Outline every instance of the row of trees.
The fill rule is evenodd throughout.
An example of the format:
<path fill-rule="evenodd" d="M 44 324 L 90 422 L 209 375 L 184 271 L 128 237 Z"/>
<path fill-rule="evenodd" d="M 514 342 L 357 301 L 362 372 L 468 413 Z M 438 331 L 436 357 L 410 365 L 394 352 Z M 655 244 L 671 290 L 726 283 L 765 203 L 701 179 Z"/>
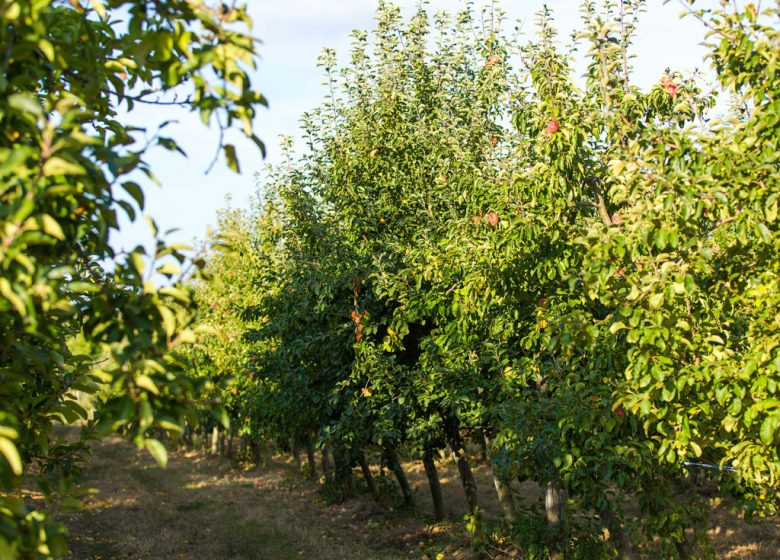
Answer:
<path fill-rule="evenodd" d="M 196 339 L 196 309 L 192 291 L 179 285 L 156 286 L 155 275 L 175 276 L 186 250 L 158 239 L 152 255 L 140 246 L 129 252 L 117 252 L 109 242 L 123 212 L 132 222 L 145 206 L 140 174 L 155 178 L 144 157 L 153 147 L 180 151 L 174 139 L 164 135 L 165 122 L 158 129 L 138 127 L 133 108 L 151 103 L 198 112 L 205 124 L 217 122 L 222 130 L 237 128 L 263 148 L 251 129 L 255 110 L 266 101 L 251 86 L 250 75 L 256 55 L 256 42 L 249 33 L 251 23 L 243 7 L 195 0 L 152 1 L 130 0 L 2 0 L 0 12 L 0 558 L 52 558 L 67 553 L 65 530 L 50 514 L 79 506 L 77 476 L 88 451 L 87 442 L 118 430 L 165 464 L 166 451 L 151 431 L 183 432 L 186 417 L 197 420 L 194 398 L 208 382 L 191 376 L 175 349 Z M 57 425 L 82 423 L 80 438 L 56 429 Z M 237 168 L 233 145 L 219 145 L 231 166 Z M 28 498 L 33 490 L 46 499 L 34 503 Z M 88 410 L 85 395 L 94 397 Z"/>
<path fill-rule="evenodd" d="M 223 213 L 218 240 L 206 257 L 207 276 L 193 284 L 207 321 L 219 329 L 187 357 L 201 375 L 224 382 L 215 390 L 226 406 L 234 429 L 256 437 L 333 449 L 336 484 L 348 484 L 352 466 L 361 466 L 371 489 L 368 461 L 378 460 L 395 474 L 407 500 L 411 499 L 398 456 L 422 459 L 431 484 L 437 517 L 442 517 L 434 457 L 447 447 L 457 463 L 470 515 L 479 518 L 479 503 L 464 441 L 474 439 L 487 448 L 500 502 L 528 553 L 670 557 L 705 554 L 701 529 L 708 507 L 690 481 L 686 461 L 713 463 L 712 480 L 749 512 L 774 513 L 780 486 L 780 361 L 778 196 L 777 7 L 689 11 L 708 28 L 711 64 L 732 105 L 727 115 L 713 109 L 717 96 L 671 71 L 647 92 L 631 84 L 630 47 L 642 2 L 584 2 L 579 45 L 588 51 L 584 85 L 573 79 L 570 57 L 559 50 L 549 12 L 539 14 L 537 39 L 525 45 L 507 33 L 500 9 L 430 16 L 423 7 L 407 22 L 393 5 L 381 1 L 373 38 L 356 31 L 348 64 L 337 68 L 335 53 L 326 50 L 320 60 L 330 91 L 321 107 L 303 116 L 304 154 L 287 149 L 285 161 L 265 175 L 255 209 Z M 520 478 L 546 487 L 546 509 L 516 503 L 509 485 Z"/>

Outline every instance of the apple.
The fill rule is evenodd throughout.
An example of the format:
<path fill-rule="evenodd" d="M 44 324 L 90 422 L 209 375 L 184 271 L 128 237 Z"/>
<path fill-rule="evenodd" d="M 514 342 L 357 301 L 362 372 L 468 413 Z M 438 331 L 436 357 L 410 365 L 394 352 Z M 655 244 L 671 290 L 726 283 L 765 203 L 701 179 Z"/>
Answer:
<path fill-rule="evenodd" d="M 495 54 L 491 54 L 484 65 L 488 67 L 493 66 L 501 61 L 501 59 L 499 55 Z"/>
<path fill-rule="evenodd" d="M 499 217 L 497 213 L 491 211 L 485 216 L 485 220 L 492 226 L 497 226 L 499 222 Z"/>
<path fill-rule="evenodd" d="M 672 98 L 676 97 L 676 92 L 678 88 L 678 85 L 674 84 L 673 79 L 670 77 L 665 75 L 660 78 L 659 82 L 661 86 Z"/>
<path fill-rule="evenodd" d="M 545 134 L 550 135 L 554 134 L 555 133 L 559 130 L 559 124 L 557 120 L 558 119 L 551 119 L 548 123 L 545 129 Z"/>
<path fill-rule="evenodd" d="M 625 410 L 621 407 L 619 407 L 615 409 L 615 414 L 622 419 L 625 418 L 626 415 Z"/>
<path fill-rule="evenodd" d="M 474 215 L 470 217 L 470 219 L 471 223 L 476 226 L 482 219 L 482 217 L 477 215 Z"/>
<path fill-rule="evenodd" d="M 622 217 L 620 214 L 616 213 L 612 215 L 611 220 L 612 224 L 614 225 L 618 225 L 622 223 Z"/>

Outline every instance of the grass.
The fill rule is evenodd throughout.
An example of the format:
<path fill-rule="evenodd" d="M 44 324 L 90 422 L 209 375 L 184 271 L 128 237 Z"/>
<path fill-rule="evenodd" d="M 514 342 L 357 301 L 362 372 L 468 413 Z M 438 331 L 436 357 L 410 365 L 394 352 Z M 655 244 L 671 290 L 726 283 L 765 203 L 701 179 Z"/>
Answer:
<path fill-rule="evenodd" d="M 94 458 L 86 473 L 86 483 L 101 491 L 87 500 L 83 511 L 65 518 L 71 534 L 72 560 L 167 559 L 228 560 L 233 559 L 286 560 L 306 558 L 331 558 L 335 560 L 394 560 L 403 558 L 461 560 L 476 558 L 461 520 L 466 510 L 454 465 L 444 461 L 439 468 L 449 521 L 437 525 L 430 522 L 431 505 L 424 470 L 418 463 L 405 464 L 407 475 L 414 490 L 419 513 L 394 508 L 388 503 L 380 506 L 367 499 L 354 499 L 338 505 L 326 504 L 317 484 L 302 479 L 292 464 L 278 458 L 270 469 L 251 471 L 232 469 L 227 461 L 194 451 L 172 451 L 167 471 L 156 466 L 148 455 L 115 437 L 96 444 Z M 711 522 L 716 558 L 727 560 L 777 560 L 780 556 L 780 527 L 775 518 L 748 525 L 723 504 L 715 508 Z M 485 518 L 495 518 L 500 514 L 487 465 L 474 468 Z M 528 482 L 515 488 L 527 504 L 541 497 L 541 490 Z"/>

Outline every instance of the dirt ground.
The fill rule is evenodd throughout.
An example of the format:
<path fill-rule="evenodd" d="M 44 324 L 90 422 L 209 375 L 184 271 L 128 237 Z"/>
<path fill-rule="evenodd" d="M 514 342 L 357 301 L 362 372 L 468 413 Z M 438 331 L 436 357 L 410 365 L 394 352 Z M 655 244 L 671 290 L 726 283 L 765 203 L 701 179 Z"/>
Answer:
<path fill-rule="evenodd" d="M 322 497 L 319 485 L 303 479 L 290 458 L 277 456 L 271 469 L 245 470 L 233 468 L 223 459 L 211 457 L 201 451 L 171 451 L 167 471 L 157 466 L 149 456 L 115 437 L 95 445 L 95 454 L 84 482 L 100 491 L 86 500 L 84 510 L 64 518 L 70 532 L 71 560 L 168 559 L 218 560 L 239 559 L 277 560 L 323 558 L 338 560 L 390 560 L 408 558 L 435 560 L 465 560 L 479 557 L 469 547 L 469 537 L 461 520 L 466 510 L 454 465 L 444 460 L 439 467 L 445 502 L 451 521 L 435 525 L 430 518 L 431 503 L 423 466 L 411 462 L 405 465 L 410 483 L 415 489 L 418 514 L 398 510 L 389 505 L 378 506 L 368 499 L 352 499 L 340 505 L 331 505 Z M 780 556 L 780 528 L 777 518 L 747 525 L 725 507 L 716 508 L 712 532 L 718 560 L 777 560 Z M 499 515 L 488 465 L 476 467 L 481 503 L 487 517 Z M 533 484 L 526 484 L 518 488 L 527 503 L 542 494 Z"/>

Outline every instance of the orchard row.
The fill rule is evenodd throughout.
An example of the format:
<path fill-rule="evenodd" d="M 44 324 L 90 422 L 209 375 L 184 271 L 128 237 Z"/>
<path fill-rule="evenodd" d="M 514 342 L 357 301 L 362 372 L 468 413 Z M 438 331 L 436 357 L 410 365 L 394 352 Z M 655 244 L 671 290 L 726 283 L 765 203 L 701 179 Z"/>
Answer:
<path fill-rule="evenodd" d="M 217 240 L 204 255 L 205 273 L 191 282 L 203 311 L 201 321 L 216 328 L 203 344 L 183 350 L 193 372 L 214 384 L 206 399 L 224 404 L 232 429 L 256 442 L 275 441 L 333 450 L 334 485 L 349 489 L 352 468 L 360 467 L 372 489 L 368 457 L 393 471 L 407 500 L 412 499 L 398 457 L 421 459 L 428 475 L 438 518 L 443 515 L 434 458 L 446 447 L 456 460 L 470 515 L 479 520 L 479 501 L 464 441 L 475 440 L 487 449 L 499 498 L 517 540 L 540 554 L 578 553 L 587 557 L 703 555 L 701 523 L 708 511 L 685 462 L 712 464 L 711 482 L 751 513 L 773 513 L 778 505 L 780 422 L 780 275 L 778 152 L 777 10 L 691 11 L 708 27 L 709 59 L 719 83 L 711 93 L 671 70 L 646 91 L 632 85 L 630 49 L 641 5 L 584 2 L 579 47 L 587 52 L 587 76 L 575 80 L 571 61 L 558 45 L 549 12 L 539 14 L 537 39 L 525 44 L 507 30 L 500 9 L 431 16 L 423 9 L 406 22 L 395 7 L 381 2 L 374 33 L 355 32 L 348 63 L 337 66 L 335 52 L 325 51 L 320 61 L 330 88 L 323 105 L 302 117 L 305 151 L 297 154 L 288 143 L 284 162 L 263 174 L 255 208 L 222 212 Z M 547 489 L 544 508 L 519 511 L 510 487 L 516 480 L 532 480 Z M 717 95 L 730 99 L 729 109 L 714 108 Z"/>

